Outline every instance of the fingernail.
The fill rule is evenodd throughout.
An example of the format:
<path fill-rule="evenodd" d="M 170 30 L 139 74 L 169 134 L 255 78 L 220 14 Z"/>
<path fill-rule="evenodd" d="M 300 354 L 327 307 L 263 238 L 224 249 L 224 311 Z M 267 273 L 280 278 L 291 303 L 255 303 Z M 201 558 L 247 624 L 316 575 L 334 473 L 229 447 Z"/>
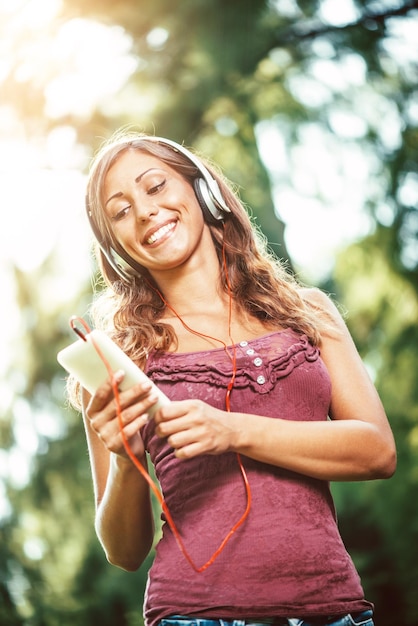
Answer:
<path fill-rule="evenodd" d="M 125 374 L 126 373 L 122 370 L 118 370 L 118 371 L 114 373 L 114 379 L 119 382 L 122 380 Z"/>
<path fill-rule="evenodd" d="M 149 420 L 149 415 L 150 414 L 146 413 L 141 416 L 139 424 L 139 428 L 142 428 Z"/>

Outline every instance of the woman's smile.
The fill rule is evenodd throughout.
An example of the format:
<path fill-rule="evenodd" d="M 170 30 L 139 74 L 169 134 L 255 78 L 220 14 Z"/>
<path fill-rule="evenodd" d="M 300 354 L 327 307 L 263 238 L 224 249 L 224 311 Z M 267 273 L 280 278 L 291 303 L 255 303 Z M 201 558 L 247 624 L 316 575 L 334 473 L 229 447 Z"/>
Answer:
<path fill-rule="evenodd" d="M 164 224 L 156 229 L 153 230 L 151 234 L 147 233 L 144 239 L 144 243 L 150 246 L 161 242 L 161 240 L 168 238 L 175 229 L 177 224 L 177 220 L 173 220 L 168 223 Z"/>

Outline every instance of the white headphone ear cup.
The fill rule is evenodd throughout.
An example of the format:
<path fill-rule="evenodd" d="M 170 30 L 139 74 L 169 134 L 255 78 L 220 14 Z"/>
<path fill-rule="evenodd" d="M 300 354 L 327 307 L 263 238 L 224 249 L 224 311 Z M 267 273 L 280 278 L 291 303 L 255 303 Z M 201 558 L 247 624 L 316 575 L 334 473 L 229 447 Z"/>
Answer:
<path fill-rule="evenodd" d="M 205 218 L 208 223 L 216 223 L 224 219 L 224 212 L 214 200 L 206 180 L 202 178 L 198 178 L 193 181 L 193 183 L 196 196 Z"/>

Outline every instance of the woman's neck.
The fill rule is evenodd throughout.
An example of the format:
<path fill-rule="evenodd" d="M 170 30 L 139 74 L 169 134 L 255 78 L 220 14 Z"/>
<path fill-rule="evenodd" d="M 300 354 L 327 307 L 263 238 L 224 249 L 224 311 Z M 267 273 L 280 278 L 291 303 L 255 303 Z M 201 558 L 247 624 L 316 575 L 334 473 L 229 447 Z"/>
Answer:
<path fill-rule="evenodd" d="M 180 315 L 196 314 L 200 312 L 205 312 L 214 307 L 227 306 L 228 296 L 224 291 L 221 284 L 221 272 L 217 258 L 205 261 L 193 266 L 185 266 L 153 276 L 166 303 Z"/>

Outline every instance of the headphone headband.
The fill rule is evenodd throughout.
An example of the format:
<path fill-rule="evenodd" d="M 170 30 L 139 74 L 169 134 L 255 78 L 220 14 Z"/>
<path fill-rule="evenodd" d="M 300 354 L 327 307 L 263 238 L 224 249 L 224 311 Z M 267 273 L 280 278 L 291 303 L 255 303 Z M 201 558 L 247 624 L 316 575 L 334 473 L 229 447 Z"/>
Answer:
<path fill-rule="evenodd" d="M 136 140 L 155 143 L 170 147 L 174 151 L 183 155 L 198 169 L 200 176 L 194 180 L 194 190 L 198 201 L 206 220 L 210 223 L 216 223 L 223 220 L 226 214 L 231 212 L 222 195 L 217 182 L 210 173 L 206 167 L 196 155 L 180 144 L 165 138 L 153 136 L 138 136 Z M 124 251 L 120 250 L 116 250 L 109 244 L 104 242 L 99 229 L 90 210 L 87 201 L 87 213 L 91 228 L 96 239 L 104 256 L 114 271 L 125 281 L 131 282 L 132 277 L 120 263 L 118 257 L 124 261 L 131 268 L 138 272 L 141 272 L 141 267 Z"/>

